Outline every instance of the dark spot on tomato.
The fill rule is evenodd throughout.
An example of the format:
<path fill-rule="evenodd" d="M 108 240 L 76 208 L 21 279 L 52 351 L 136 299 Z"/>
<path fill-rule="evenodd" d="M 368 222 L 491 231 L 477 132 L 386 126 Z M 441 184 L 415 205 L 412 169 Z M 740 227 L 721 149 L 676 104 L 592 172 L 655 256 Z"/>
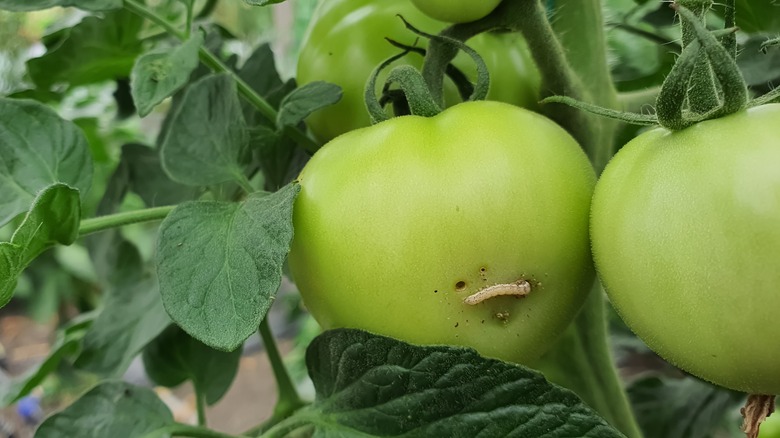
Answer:
<path fill-rule="evenodd" d="M 456 322 L 454 326 L 456 329 L 459 325 L 459 322 Z"/>
<path fill-rule="evenodd" d="M 455 286 L 456 290 L 460 291 L 466 288 L 466 282 L 461 280 L 462 281 L 458 281 Z"/>

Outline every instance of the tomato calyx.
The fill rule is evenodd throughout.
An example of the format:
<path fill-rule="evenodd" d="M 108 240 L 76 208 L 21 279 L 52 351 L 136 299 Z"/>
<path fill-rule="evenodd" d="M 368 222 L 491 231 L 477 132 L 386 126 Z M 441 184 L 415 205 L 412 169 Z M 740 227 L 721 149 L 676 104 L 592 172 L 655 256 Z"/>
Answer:
<path fill-rule="evenodd" d="M 383 104 L 391 101 L 396 105 L 400 102 L 408 104 L 408 112 L 401 108 L 399 112 L 428 117 L 432 117 L 443 111 L 440 103 L 436 101 L 431 90 L 420 72 L 408 65 L 397 66 L 391 70 L 383 88 L 383 99 L 378 99 L 375 92 L 378 75 L 392 63 L 415 49 L 404 46 L 404 51 L 391 57 L 379 65 L 372 73 L 366 86 L 365 93 L 365 100 L 372 124 L 390 119 L 383 109 Z M 477 80 L 467 101 L 485 100 L 489 89 L 489 74 L 487 66 L 478 53 L 461 41 L 448 37 L 429 34 L 419 30 L 413 26 L 400 15 L 398 15 L 408 29 L 420 36 L 435 41 L 442 42 L 465 52 L 472 58 L 477 68 Z M 400 87 L 401 94 L 391 88 L 394 83 Z"/>
<path fill-rule="evenodd" d="M 669 5 L 680 15 L 684 49 L 664 82 L 656 102 L 655 114 L 650 115 L 625 112 L 604 108 L 565 96 L 554 96 L 543 100 L 542 103 L 563 103 L 579 109 L 632 124 L 649 126 L 660 125 L 672 131 L 682 130 L 703 121 L 724 117 L 752 107 L 768 103 L 780 97 L 780 86 L 765 95 L 749 101 L 746 83 L 736 63 L 736 39 L 733 13 L 727 15 L 725 29 L 710 32 L 705 26 L 704 18 L 713 2 L 706 0 L 678 0 Z M 696 9 L 691 10 L 686 5 Z"/>
<path fill-rule="evenodd" d="M 463 72 L 463 71 L 450 62 L 446 67 L 445 73 L 454 83 L 462 100 L 467 101 L 474 91 L 474 86 Z M 390 44 L 403 50 L 420 55 L 424 58 L 428 51 L 424 47 L 410 46 L 389 38 L 385 38 Z M 383 105 L 388 102 L 394 102 L 393 93 L 400 90 L 390 90 L 383 93 L 379 103 Z M 394 114 L 399 115 L 397 111 Z"/>
<path fill-rule="evenodd" d="M 766 395 L 750 394 L 744 408 L 741 408 L 740 412 L 744 419 L 742 427 L 742 431 L 746 434 L 747 438 L 757 438 L 761 423 L 775 411 L 775 395 Z"/>
<path fill-rule="evenodd" d="M 515 282 L 504 284 L 497 284 L 484 287 L 475 293 L 467 297 L 462 301 L 466 304 L 471 305 L 476 305 L 494 297 L 503 296 L 508 296 L 523 297 L 528 295 L 532 290 L 531 283 L 524 279 L 520 279 Z"/>

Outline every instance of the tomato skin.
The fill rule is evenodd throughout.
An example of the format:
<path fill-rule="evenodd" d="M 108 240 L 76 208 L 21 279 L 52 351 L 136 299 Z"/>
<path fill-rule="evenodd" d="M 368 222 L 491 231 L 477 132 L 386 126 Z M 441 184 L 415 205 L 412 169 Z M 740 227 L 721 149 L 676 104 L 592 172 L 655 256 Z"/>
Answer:
<path fill-rule="evenodd" d="M 780 303 L 780 268 L 780 120 L 780 104 L 766 105 L 716 120 L 706 121 L 674 134 L 660 128 L 643 134 L 627 144 L 609 163 L 596 186 L 592 208 L 591 235 L 596 269 L 614 306 L 629 327 L 658 354 L 684 370 L 722 386 L 749 393 L 780 394 L 780 338 L 774 335 Z"/>
<path fill-rule="evenodd" d="M 411 23 L 422 30 L 435 33 L 443 29 L 446 24 L 427 17 L 415 8 L 410 0 L 377 1 L 373 0 L 330 0 L 319 3 L 305 36 L 297 65 L 297 79 L 300 85 L 319 80 L 335 83 L 343 88 L 343 97 L 339 103 L 314 113 L 306 121 L 311 131 L 319 140 L 326 142 L 345 132 L 370 125 L 370 119 L 364 103 L 364 89 L 369 76 L 377 65 L 401 51 L 384 40 L 388 37 L 407 45 L 426 45 L 424 41 L 405 28 L 402 22 L 396 15 L 400 14 Z M 469 40 L 468 44 L 483 56 L 491 75 L 491 85 L 488 100 L 497 100 L 529 108 L 537 108 L 540 77 L 525 42 L 518 33 L 510 34 L 483 34 Z M 473 63 L 467 55 L 460 53 L 454 63 L 472 79 L 476 75 Z M 422 57 L 416 54 L 408 54 L 402 62 L 419 67 L 422 65 Z M 447 100 L 452 103 L 458 101 L 454 86 L 448 82 Z M 379 89 L 389 71 L 385 71 L 378 82 Z"/>
<path fill-rule="evenodd" d="M 300 174 L 301 191 L 293 213 L 295 233 L 289 257 L 290 270 L 308 309 L 325 329 L 350 326 L 420 344 L 469 345 L 484 355 L 521 363 L 536 359 L 566 327 L 582 303 L 592 283 L 593 275 L 588 238 L 588 212 L 595 175 L 580 147 L 565 131 L 541 115 L 504 103 L 483 101 L 459 104 L 432 118 L 402 116 L 342 135 L 318 151 Z M 522 277 L 534 283 L 532 292 L 525 298 L 497 297 L 473 306 L 462 301 L 483 286 L 515 282 Z"/>
<path fill-rule="evenodd" d="M 412 0 L 416 7 L 427 15 L 441 21 L 455 23 L 464 23 L 478 20 L 486 16 L 497 7 L 501 0 L 483 0 L 479 1 L 469 0 Z"/>
<path fill-rule="evenodd" d="M 772 413 L 761 425 L 759 431 L 758 438 L 780 438 L 780 415 Z"/>

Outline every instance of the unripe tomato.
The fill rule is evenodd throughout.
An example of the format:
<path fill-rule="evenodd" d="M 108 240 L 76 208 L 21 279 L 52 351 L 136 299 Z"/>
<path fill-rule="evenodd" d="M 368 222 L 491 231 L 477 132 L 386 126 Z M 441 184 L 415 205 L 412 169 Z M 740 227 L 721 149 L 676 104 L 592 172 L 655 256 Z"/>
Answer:
<path fill-rule="evenodd" d="M 458 104 L 434 117 L 404 116 L 344 134 L 319 149 L 299 176 L 301 191 L 295 205 L 293 217 L 295 234 L 288 260 L 292 275 L 310 312 L 324 328 L 353 327 L 420 344 L 449 344 L 470 346 L 487 356 L 524 363 L 537 358 L 561 333 L 581 305 L 591 285 L 593 276 L 588 237 L 588 212 L 595 175 L 586 157 L 575 141 L 558 125 L 538 114 L 504 103 L 483 101 Z M 497 284 L 517 284 L 527 281 L 530 289 L 526 297 L 496 296 L 473 305 L 463 300 L 482 291 L 477 297 L 513 287 L 484 289 Z"/>
<path fill-rule="evenodd" d="M 343 97 L 339 103 L 313 113 L 306 121 L 313 134 L 322 141 L 327 141 L 345 132 L 370 125 L 370 120 L 364 101 L 364 88 L 371 73 L 381 62 L 401 51 L 384 40 L 388 37 L 407 45 L 414 45 L 419 38 L 406 28 L 397 15 L 401 15 L 421 30 L 435 33 L 447 26 L 419 12 L 409 0 L 378 1 L 374 0 L 328 0 L 320 3 L 304 38 L 297 65 L 297 80 L 301 85 L 320 80 L 337 84 L 343 88 Z M 487 100 L 497 100 L 529 108 L 536 108 L 541 78 L 531 58 L 525 42 L 518 33 L 480 35 L 467 41 L 484 59 L 491 74 L 491 86 Z M 472 79 L 476 76 L 474 63 L 466 54 L 459 54 L 454 63 Z M 453 83 L 448 81 L 445 96 L 450 103 L 459 102 Z M 408 54 L 402 62 L 421 67 L 423 58 L 416 54 Z M 416 45 L 425 47 L 426 43 L 421 37 Z M 382 84 L 387 75 L 387 70 L 379 79 Z"/>
<path fill-rule="evenodd" d="M 591 234 L 596 268 L 614 307 L 632 330 L 659 355 L 692 374 L 728 388 L 757 394 L 780 394 L 780 337 L 775 335 L 780 305 L 780 104 L 762 106 L 719 119 L 706 121 L 676 133 L 660 128 L 644 133 L 623 147 L 606 168 L 597 185 L 592 206 Z"/>
<path fill-rule="evenodd" d="M 758 438 L 780 438 L 780 414 L 776 413 L 772 413 L 760 426 Z"/>
<path fill-rule="evenodd" d="M 495 9 L 502 0 L 412 0 L 416 7 L 429 16 L 438 20 L 454 23 L 464 23 L 478 20 L 486 16 Z"/>

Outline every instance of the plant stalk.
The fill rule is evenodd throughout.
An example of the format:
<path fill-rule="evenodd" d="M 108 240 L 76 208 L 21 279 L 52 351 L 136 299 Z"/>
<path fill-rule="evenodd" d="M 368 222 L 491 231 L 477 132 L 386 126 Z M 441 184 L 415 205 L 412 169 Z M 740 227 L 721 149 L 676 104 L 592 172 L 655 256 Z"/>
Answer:
<path fill-rule="evenodd" d="M 207 424 L 206 407 L 206 398 L 205 393 L 199 387 L 195 387 L 196 406 L 197 412 L 197 417 L 198 425 L 204 428 Z"/>
<path fill-rule="evenodd" d="M 217 57 L 201 45 L 199 49 L 199 56 L 202 63 L 216 72 L 229 74 L 236 83 L 239 94 L 254 106 L 262 116 L 272 123 L 276 123 L 277 111 L 232 70 L 228 67 Z M 165 19 L 136 0 L 124 0 L 124 7 L 130 11 L 156 24 L 164 29 L 171 35 L 182 41 L 186 40 L 187 36 L 181 32 Z M 313 154 L 320 146 L 302 131 L 294 126 L 284 131 L 302 147 Z"/>
<path fill-rule="evenodd" d="M 106 230 L 136 223 L 155 221 L 164 219 L 176 206 L 164 206 L 113 214 L 82 220 L 79 229 L 79 237 L 83 237 L 90 234 Z"/>
<path fill-rule="evenodd" d="M 596 280 L 580 313 L 570 327 L 545 358 L 550 364 L 551 374 L 559 373 L 563 384 L 573 389 L 609 422 L 630 438 L 639 438 L 643 436 L 634 416 L 621 381 L 618 376 L 609 346 L 604 293 Z M 586 80 L 578 83 L 581 95 L 588 97 L 588 101 L 607 108 L 616 109 L 620 107 L 607 62 L 607 49 L 601 0 L 557 0 L 556 5 L 557 16 L 552 20 L 556 43 L 566 52 L 553 51 L 551 56 L 564 56 L 566 66 L 572 71 L 571 75 Z M 585 123 L 590 127 L 588 140 L 582 143 L 597 173 L 602 171 L 614 152 L 614 141 L 618 124 L 614 121 L 588 115 Z M 549 75 L 551 71 L 542 69 L 542 76 Z M 528 30 L 523 33 L 532 38 L 533 32 Z M 537 24 L 543 33 L 548 33 L 541 24 Z M 536 36 L 537 40 L 543 42 L 548 38 Z M 534 42 L 529 39 L 529 46 L 534 48 Z M 535 21 L 540 20 L 538 9 Z"/>
<path fill-rule="evenodd" d="M 178 423 L 161 428 L 145 435 L 143 438 L 183 437 L 198 438 L 250 438 L 243 435 L 231 435 L 212 430 L 199 426 L 195 426 Z"/>
<path fill-rule="evenodd" d="M 259 326 L 259 332 L 262 340 L 277 383 L 277 391 L 278 397 L 272 418 L 263 426 L 270 427 L 283 420 L 291 415 L 306 404 L 300 397 L 288 373 L 278 349 L 275 339 L 271 331 L 266 316 Z"/>

